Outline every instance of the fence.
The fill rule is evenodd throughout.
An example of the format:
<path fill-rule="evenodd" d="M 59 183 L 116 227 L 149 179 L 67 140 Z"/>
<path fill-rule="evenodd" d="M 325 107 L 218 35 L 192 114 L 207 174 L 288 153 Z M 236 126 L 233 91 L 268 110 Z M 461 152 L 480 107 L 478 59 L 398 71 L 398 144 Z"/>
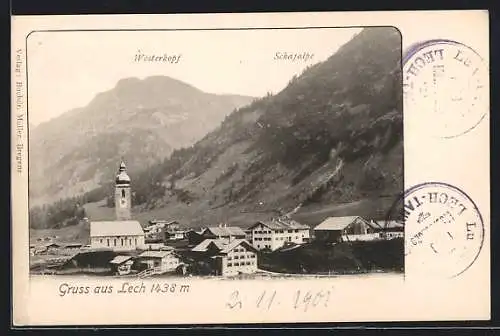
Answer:
<path fill-rule="evenodd" d="M 142 279 L 150 276 L 164 273 L 164 272 L 161 267 L 152 267 L 154 268 L 149 268 L 137 274 L 138 277 Z"/>
<path fill-rule="evenodd" d="M 372 233 L 370 234 L 348 235 L 342 235 L 343 241 L 351 242 L 349 241 L 368 241 L 384 239 L 381 237 L 380 233 Z"/>

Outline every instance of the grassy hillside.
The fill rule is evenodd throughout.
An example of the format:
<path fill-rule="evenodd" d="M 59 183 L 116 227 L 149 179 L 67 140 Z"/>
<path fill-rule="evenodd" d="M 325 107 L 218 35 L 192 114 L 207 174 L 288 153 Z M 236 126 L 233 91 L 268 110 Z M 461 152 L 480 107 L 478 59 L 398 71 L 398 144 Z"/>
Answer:
<path fill-rule="evenodd" d="M 80 222 L 79 224 L 68 226 L 62 228 L 56 229 L 30 229 L 30 243 L 37 243 L 38 239 L 51 238 L 55 241 L 58 242 L 66 243 L 70 242 L 75 243 L 80 243 L 84 245 L 89 244 L 90 225 L 84 222 Z"/>

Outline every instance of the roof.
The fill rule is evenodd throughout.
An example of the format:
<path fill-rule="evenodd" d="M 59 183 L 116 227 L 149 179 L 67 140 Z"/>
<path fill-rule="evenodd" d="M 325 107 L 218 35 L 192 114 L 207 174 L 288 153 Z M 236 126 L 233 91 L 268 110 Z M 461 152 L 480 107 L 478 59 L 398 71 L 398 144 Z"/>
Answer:
<path fill-rule="evenodd" d="M 122 159 L 119 169 L 115 182 L 118 184 L 129 184 L 130 182 L 130 178 L 127 173 L 126 170 L 126 166 Z"/>
<path fill-rule="evenodd" d="M 204 241 L 193 248 L 192 251 L 199 252 L 203 252 L 207 251 L 210 245 L 213 244 L 219 251 L 219 253 L 228 253 L 232 250 L 238 246 L 243 244 L 249 249 L 253 251 L 257 250 L 248 242 L 244 239 L 235 239 L 231 241 L 216 239 L 205 239 Z"/>
<path fill-rule="evenodd" d="M 120 264 L 129 260 L 133 257 L 129 256 L 119 255 L 114 258 L 114 259 L 109 262 L 112 264 Z"/>
<path fill-rule="evenodd" d="M 228 237 L 229 236 L 245 236 L 245 232 L 239 227 L 208 227 L 203 233 L 204 235 L 207 231 L 209 232 L 216 236 Z"/>
<path fill-rule="evenodd" d="M 63 245 L 53 242 L 47 242 L 49 243 L 45 243 L 41 244 L 35 246 L 38 247 L 43 247 L 47 248 L 52 246 L 59 247 Z"/>
<path fill-rule="evenodd" d="M 193 229 L 189 229 L 185 231 L 186 234 L 193 233 L 198 234 L 196 235 L 201 235 L 205 230 L 206 229 L 197 230 Z"/>
<path fill-rule="evenodd" d="M 309 229 L 309 227 L 291 219 L 273 219 L 269 221 L 260 221 L 256 223 L 249 228 L 247 229 L 249 230 L 256 226 L 260 224 L 264 225 L 269 228 L 273 230 L 278 230 L 299 229 Z"/>
<path fill-rule="evenodd" d="M 148 222 L 152 225 L 161 225 L 161 226 L 174 224 L 178 224 L 179 222 L 176 220 L 160 220 L 154 219 L 156 220 L 151 220 Z"/>
<path fill-rule="evenodd" d="M 216 246 L 217 248 L 222 249 L 224 248 L 224 242 L 220 241 L 222 240 L 210 239 L 205 239 L 199 244 L 192 248 L 192 251 L 197 252 L 203 252 L 207 251 L 208 246 L 213 242 Z"/>
<path fill-rule="evenodd" d="M 93 237 L 116 236 L 137 236 L 144 235 L 144 232 L 139 222 L 132 220 L 127 221 L 106 221 L 90 222 L 90 236 Z"/>
<path fill-rule="evenodd" d="M 230 242 L 226 245 L 224 247 L 220 252 L 221 253 L 228 253 L 235 248 L 240 245 L 244 245 L 249 249 L 253 251 L 256 251 L 256 249 L 249 243 L 245 240 L 243 239 L 237 239 Z"/>
<path fill-rule="evenodd" d="M 170 222 L 164 221 L 156 221 L 154 222 L 150 221 L 151 224 L 145 227 L 145 229 L 161 228 L 173 226 L 176 227 L 180 224 L 176 221 L 168 221 Z M 177 225 L 173 225 L 176 224 L 178 224 Z"/>
<path fill-rule="evenodd" d="M 159 229 L 163 229 L 164 225 L 160 224 L 152 224 L 154 225 L 150 225 L 143 228 L 144 231 L 150 231 L 156 229 L 161 230 Z"/>
<path fill-rule="evenodd" d="M 290 219 L 277 219 L 276 221 L 281 224 L 284 225 L 288 226 L 291 229 L 309 229 L 309 226 L 302 224 L 294 220 Z"/>
<path fill-rule="evenodd" d="M 162 246 L 160 246 L 160 250 L 165 251 L 174 251 L 175 249 L 174 247 L 166 245 Z"/>
<path fill-rule="evenodd" d="M 170 255 L 172 255 L 172 251 L 163 251 L 159 250 L 161 251 L 145 251 L 138 256 L 138 257 L 143 258 L 164 258 Z"/>
<path fill-rule="evenodd" d="M 314 228 L 315 232 L 317 230 L 327 230 L 336 231 L 345 229 L 348 226 L 355 221 L 359 219 L 363 220 L 364 221 L 360 216 L 347 216 L 345 217 L 330 217 L 325 220 Z"/>
<path fill-rule="evenodd" d="M 80 243 L 68 243 L 63 245 L 65 247 L 80 247 L 84 245 Z"/>
<path fill-rule="evenodd" d="M 120 172 L 116 177 L 115 183 L 125 184 L 130 183 L 130 178 L 126 172 L 124 171 L 122 172 Z"/>
<path fill-rule="evenodd" d="M 55 247 L 61 247 L 61 245 L 56 243 L 50 242 L 52 243 L 45 243 L 33 245 L 30 245 L 30 248 L 35 248 L 33 249 L 39 250 L 41 249 L 45 250 L 50 247 L 54 246 Z"/>

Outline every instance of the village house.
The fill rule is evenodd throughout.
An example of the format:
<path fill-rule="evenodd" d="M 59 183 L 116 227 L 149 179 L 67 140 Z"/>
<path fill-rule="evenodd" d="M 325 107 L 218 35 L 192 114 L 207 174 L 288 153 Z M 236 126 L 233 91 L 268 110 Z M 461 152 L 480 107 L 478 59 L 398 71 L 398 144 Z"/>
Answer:
<path fill-rule="evenodd" d="M 117 251 L 121 251 L 141 249 L 144 247 L 145 237 L 142 227 L 139 222 L 131 219 L 131 192 L 130 179 L 126 171 L 126 166 L 122 160 L 115 182 L 115 210 L 116 220 L 112 221 L 94 221 L 90 222 L 90 244 L 92 248 L 108 248 Z"/>
<path fill-rule="evenodd" d="M 172 221 L 168 223 L 168 224 L 164 226 L 162 231 L 163 239 L 164 241 L 185 239 L 185 236 L 186 230 L 181 229 L 179 222 L 175 221 Z"/>
<path fill-rule="evenodd" d="M 375 221 L 371 220 L 370 223 L 374 230 L 379 233 L 381 239 L 387 239 L 402 238 L 404 235 L 404 224 L 399 221 L 394 220 L 380 221 Z"/>
<path fill-rule="evenodd" d="M 80 250 L 83 246 L 83 244 L 79 243 L 67 243 L 69 244 L 64 244 L 63 248 L 67 250 L 71 250 L 75 251 L 76 250 Z"/>
<path fill-rule="evenodd" d="M 169 232 L 173 230 L 179 229 L 179 223 L 176 221 L 156 220 L 152 220 L 148 222 L 151 224 L 144 228 L 145 236 L 146 240 L 163 240 L 166 232 Z"/>
<path fill-rule="evenodd" d="M 259 250 L 266 249 L 273 251 L 287 244 L 302 244 L 308 242 L 310 239 L 310 228 L 307 226 L 290 219 L 273 219 L 269 221 L 259 221 L 247 229 L 250 231 L 250 242 L 252 246 Z"/>
<path fill-rule="evenodd" d="M 154 219 L 148 221 L 150 227 L 151 226 L 158 226 L 162 228 L 166 226 L 178 226 L 179 224 L 179 222 L 175 220 L 162 220 Z"/>
<path fill-rule="evenodd" d="M 146 240 L 150 240 L 159 239 L 161 235 L 162 231 L 162 226 L 156 224 L 154 225 L 149 225 L 151 226 L 144 227 L 143 232 L 144 230 L 145 238 Z"/>
<path fill-rule="evenodd" d="M 344 217 L 330 217 L 325 220 L 314 228 L 315 241 L 329 243 L 335 243 L 345 241 L 372 240 L 380 238 L 380 236 L 370 224 L 366 220 L 359 216 L 348 216 Z"/>
<path fill-rule="evenodd" d="M 228 276 L 240 274 L 240 273 L 247 274 L 255 273 L 258 268 L 257 250 L 249 243 L 243 239 L 233 239 L 229 240 L 223 239 L 207 239 L 192 249 L 192 251 L 200 254 L 210 261 L 216 275 Z"/>
<path fill-rule="evenodd" d="M 31 245 L 30 248 L 30 254 L 34 255 L 45 254 L 53 254 L 57 252 L 61 247 L 61 245 L 53 242 L 49 243 L 47 243 L 35 245 Z"/>
<path fill-rule="evenodd" d="M 138 256 L 137 257 L 137 261 L 140 266 L 139 267 L 143 269 L 154 269 L 155 273 L 158 274 L 175 271 L 177 267 L 181 264 L 179 257 L 175 254 L 173 250 L 161 250 L 159 251 L 145 251 Z"/>
<path fill-rule="evenodd" d="M 224 240 L 241 239 L 245 239 L 245 232 L 239 227 L 233 227 L 229 226 L 229 227 L 224 224 L 217 227 L 209 227 L 204 230 L 201 235 L 202 235 L 203 239 L 220 239 Z"/>
<path fill-rule="evenodd" d="M 181 229 L 175 229 L 173 230 L 166 230 L 164 233 L 164 240 L 167 241 L 176 240 L 180 240 L 185 239 L 185 235 L 186 231 Z"/>
<path fill-rule="evenodd" d="M 83 244 L 79 243 L 61 243 L 58 249 L 57 248 L 57 253 L 58 255 L 62 255 L 69 256 L 74 255 L 80 252 L 83 246 Z"/>
<path fill-rule="evenodd" d="M 133 258 L 131 256 L 119 255 L 110 261 L 110 263 L 112 272 L 119 275 L 125 275 L 130 273 L 134 262 Z"/>

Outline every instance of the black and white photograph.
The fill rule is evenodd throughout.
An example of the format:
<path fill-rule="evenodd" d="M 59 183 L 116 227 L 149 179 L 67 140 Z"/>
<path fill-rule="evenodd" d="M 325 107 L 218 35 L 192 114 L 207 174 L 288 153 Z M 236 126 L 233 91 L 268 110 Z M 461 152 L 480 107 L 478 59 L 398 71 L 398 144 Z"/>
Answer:
<path fill-rule="evenodd" d="M 12 280 L 13 324 L 20 326 L 58 326 L 193 325 L 291 323 L 425 321 L 476 321 L 490 318 L 489 72 L 488 13 L 483 11 L 412 11 L 404 12 L 359 12 L 62 16 L 24 16 L 13 19 L 12 84 Z"/>
<path fill-rule="evenodd" d="M 356 28 L 233 30 L 207 31 L 107 32 L 35 32 L 28 39 L 29 102 L 33 105 L 29 120 L 29 184 L 30 274 L 35 275 L 81 275 L 143 277 L 194 276 L 253 278 L 383 273 L 400 274 L 404 273 L 404 228 L 401 211 L 392 209 L 403 191 L 403 123 L 401 65 L 401 34 L 394 27 L 361 27 Z M 296 49 L 298 39 L 302 48 Z"/>

